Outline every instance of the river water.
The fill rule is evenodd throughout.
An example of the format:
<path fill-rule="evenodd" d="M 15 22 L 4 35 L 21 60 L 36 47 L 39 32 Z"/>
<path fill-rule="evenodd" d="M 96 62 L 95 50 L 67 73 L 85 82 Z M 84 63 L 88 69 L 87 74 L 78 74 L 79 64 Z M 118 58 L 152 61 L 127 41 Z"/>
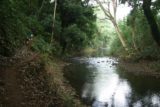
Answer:
<path fill-rule="evenodd" d="M 68 79 L 70 83 L 75 89 L 83 102 L 94 107 L 160 107 L 160 79 L 152 78 L 154 77 L 142 76 L 136 76 L 132 74 L 125 72 L 120 68 L 117 66 L 118 62 L 116 59 L 107 57 L 98 57 L 94 58 L 72 58 L 70 62 L 72 63 L 64 68 L 64 76 Z"/>

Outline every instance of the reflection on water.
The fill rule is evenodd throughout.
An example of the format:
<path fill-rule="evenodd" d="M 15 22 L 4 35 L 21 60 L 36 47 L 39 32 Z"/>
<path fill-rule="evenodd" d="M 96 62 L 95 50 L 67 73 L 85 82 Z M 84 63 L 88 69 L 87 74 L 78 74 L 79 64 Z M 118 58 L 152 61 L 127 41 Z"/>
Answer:
<path fill-rule="evenodd" d="M 72 60 L 73 64 L 70 65 L 65 68 L 65 75 L 73 86 L 77 91 L 77 92 L 81 97 L 81 98 L 87 102 L 91 102 L 93 107 L 144 107 L 142 106 L 149 107 L 160 107 L 160 80 L 154 79 L 154 78 L 135 76 L 126 73 L 122 71 L 114 65 L 117 63 L 115 59 L 107 58 L 76 58 Z"/>

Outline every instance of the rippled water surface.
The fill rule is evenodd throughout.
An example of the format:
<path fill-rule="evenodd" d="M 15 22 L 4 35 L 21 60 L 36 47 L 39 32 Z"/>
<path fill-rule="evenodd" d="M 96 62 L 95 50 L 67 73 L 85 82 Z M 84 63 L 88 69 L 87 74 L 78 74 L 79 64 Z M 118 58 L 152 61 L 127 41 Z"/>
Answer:
<path fill-rule="evenodd" d="M 160 79 L 142 76 L 135 76 L 131 74 L 125 72 L 115 65 L 119 64 L 118 63 L 116 59 L 112 58 L 99 57 L 97 58 L 75 58 L 71 59 L 71 65 L 65 67 L 64 74 L 65 77 L 69 80 L 71 85 L 76 89 L 77 93 L 86 104 L 89 104 L 93 106 L 91 107 L 160 107 Z"/>

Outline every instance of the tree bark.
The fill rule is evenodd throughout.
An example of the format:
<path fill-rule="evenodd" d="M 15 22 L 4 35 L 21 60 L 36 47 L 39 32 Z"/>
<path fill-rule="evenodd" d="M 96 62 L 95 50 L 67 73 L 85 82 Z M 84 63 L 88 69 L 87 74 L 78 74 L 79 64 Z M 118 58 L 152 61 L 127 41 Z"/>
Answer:
<path fill-rule="evenodd" d="M 55 24 L 56 13 L 57 5 L 57 0 L 53 1 L 55 2 L 54 8 L 53 19 L 52 29 L 51 40 L 51 44 L 53 41 L 54 30 Z"/>
<path fill-rule="evenodd" d="M 136 51 L 138 51 L 138 49 L 135 39 L 136 26 L 135 25 L 135 17 L 133 15 L 130 23 L 131 23 L 131 28 L 132 36 L 132 40 L 133 46 Z"/>
<path fill-rule="evenodd" d="M 117 7 L 113 7 L 114 9 L 114 15 L 111 14 L 109 6 L 107 11 L 99 0 L 96 0 L 97 4 L 99 4 L 100 7 L 109 20 L 110 20 L 115 28 L 116 31 L 118 35 L 118 37 L 123 47 L 127 52 L 128 50 L 127 45 L 125 40 L 124 37 L 124 36 L 121 31 L 117 24 L 116 19 L 116 12 L 115 14 Z M 114 4 L 118 2 L 115 0 L 112 1 L 114 6 L 118 6 L 116 4 Z"/>
<path fill-rule="evenodd" d="M 114 15 L 115 21 L 117 18 L 116 19 L 117 8 L 117 0 L 112 0 L 113 6 Z"/>
<path fill-rule="evenodd" d="M 119 38 L 122 45 L 127 52 L 128 50 L 127 45 L 125 40 L 124 37 L 124 36 L 120 30 L 120 29 L 117 24 L 115 20 L 113 18 L 111 21 L 113 24 L 117 33 L 118 37 Z"/>
<path fill-rule="evenodd" d="M 157 24 L 153 14 L 152 13 L 150 6 L 151 6 L 151 0 L 143 0 L 143 7 L 144 13 L 149 24 L 153 38 L 156 42 L 158 45 L 159 47 L 160 45 L 160 32 Z"/>
<path fill-rule="evenodd" d="M 136 51 L 138 51 L 138 50 L 135 39 L 135 25 L 133 25 L 132 28 L 132 40 L 133 46 Z"/>

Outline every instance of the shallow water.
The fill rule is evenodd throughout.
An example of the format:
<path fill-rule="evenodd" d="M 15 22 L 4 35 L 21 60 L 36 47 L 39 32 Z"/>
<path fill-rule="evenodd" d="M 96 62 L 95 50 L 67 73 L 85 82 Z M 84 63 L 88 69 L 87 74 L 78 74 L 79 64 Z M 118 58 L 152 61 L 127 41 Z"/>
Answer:
<path fill-rule="evenodd" d="M 144 76 L 135 76 L 131 74 L 125 72 L 120 68 L 116 66 L 118 63 L 117 59 L 106 57 L 98 57 L 96 58 L 75 58 L 71 59 L 71 65 L 65 67 L 64 71 L 64 75 L 69 81 L 72 86 L 76 89 L 77 93 L 86 104 L 92 105 L 92 107 L 160 107 L 160 79 Z"/>

